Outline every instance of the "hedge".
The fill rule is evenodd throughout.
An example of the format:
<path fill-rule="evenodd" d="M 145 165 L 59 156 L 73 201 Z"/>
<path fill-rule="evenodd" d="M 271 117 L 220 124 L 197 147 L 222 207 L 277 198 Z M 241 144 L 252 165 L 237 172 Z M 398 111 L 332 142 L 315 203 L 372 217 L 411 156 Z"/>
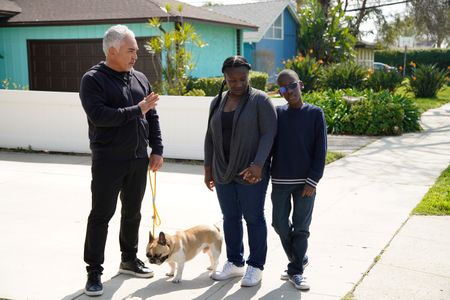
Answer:
<path fill-rule="evenodd" d="M 317 105 L 323 109 L 327 125 L 327 133 L 334 134 L 369 135 L 399 135 L 403 133 L 420 131 L 420 124 L 419 123 L 420 115 L 419 111 L 410 98 L 399 94 L 394 94 L 386 90 L 379 92 L 374 92 L 370 90 L 359 91 L 350 89 L 342 90 L 330 90 L 325 91 L 304 93 L 303 97 L 306 102 Z M 345 100 L 346 96 L 362 97 L 352 105 Z"/>
<path fill-rule="evenodd" d="M 216 96 L 220 89 L 224 77 L 202 77 L 204 78 L 191 79 L 187 87 L 188 92 L 194 89 L 200 90 L 204 91 L 206 96 Z M 255 88 L 265 91 L 268 78 L 268 74 L 263 72 L 250 71 L 249 77 L 250 85 Z M 225 85 L 224 92 L 227 88 Z"/>
<path fill-rule="evenodd" d="M 436 64 L 439 69 L 443 69 L 447 70 L 450 65 L 450 49 L 424 49 L 420 50 L 408 50 L 407 52 L 406 63 L 407 67 L 406 72 L 409 76 L 411 73 L 411 62 L 414 62 L 417 66 L 420 65 L 427 64 L 431 65 Z M 384 63 L 398 68 L 403 65 L 404 61 L 404 51 L 399 49 L 397 50 L 383 50 L 375 51 L 375 61 Z"/>

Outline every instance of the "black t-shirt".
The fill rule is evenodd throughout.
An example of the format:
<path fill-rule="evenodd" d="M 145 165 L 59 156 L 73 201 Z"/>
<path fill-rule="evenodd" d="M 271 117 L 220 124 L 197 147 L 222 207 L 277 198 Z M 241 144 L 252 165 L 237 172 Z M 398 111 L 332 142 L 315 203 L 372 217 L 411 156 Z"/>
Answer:
<path fill-rule="evenodd" d="M 230 111 L 232 112 L 222 112 L 222 126 L 223 148 L 225 157 L 228 162 L 230 155 L 231 140 L 233 125 L 234 111 Z"/>

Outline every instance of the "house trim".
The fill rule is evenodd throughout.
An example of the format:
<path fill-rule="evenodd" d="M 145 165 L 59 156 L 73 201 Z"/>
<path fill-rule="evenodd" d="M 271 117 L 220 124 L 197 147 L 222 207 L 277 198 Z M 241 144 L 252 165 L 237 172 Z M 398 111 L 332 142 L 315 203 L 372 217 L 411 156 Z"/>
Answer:
<path fill-rule="evenodd" d="M 90 20 L 86 20 L 78 21 L 80 20 L 68 21 L 44 21 L 30 22 L 0 23 L 0 27 L 8 27 L 43 26 L 69 26 L 76 25 L 74 26 L 85 25 L 97 25 L 117 23 L 119 24 L 130 23 L 147 23 L 150 18 L 142 18 L 138 19 L 134 18 L 132 19 L 110 19 Z M 197 18 L 191 18 L 176 16 L 166 17 L 168 16 L 162 16 L 157 18 L 159 18 L 165 22 L 192 22 L 209 24 L 230 26 L 235 28 L 244 29 L 256 30 L 258 27 L 251 25 L 240 25 L 232 24 L 224 22 L 216 21 L 208 21 L 203 19 Z"/>
<path fill-rule="evenodd" d="M 279 40 L 284 40 L 284 9 L 272 22 L 271 24 L 267 29 L 262 38 L 262 39 Z M 272 34 L 274 35 L 274 30 L 275 22 L 279 19 L 277 18 L 281 17 L 281 25 L 279 28 L 277 25 L 277 29 L 281 29 L 281 38 L 273 37 L 267 37 L 266 34 L 270 31 L 268 30 L 272 30 Z"/>
<path fill-rule="evenodd" d="M 270 28 L 271 28 L 273 24 L 279 16 L 278 14 L 272 21 L 268 27 L 262 30 L 261 31 L 262 34 L 256 39 L 244 39 L 244 43 L 257 43 L 261 41 L 263 39 L 268 39 L 264 37 L 266 36 L 265 35 Z M 288 8 L 288 10 L 291 15 L 297 24 L 299 24 L 299 19 L 294 5 L 290 3 L 286 3 L 286 5 L 280 12 L 280 14 L 284 14 L 284 13 L 285 9 Z M 284 15 L 283 16 L 283 30 L 282 35 L 284 38 Z M 271 39 L 274 40 L 284 40 L 282 39 Z"/>

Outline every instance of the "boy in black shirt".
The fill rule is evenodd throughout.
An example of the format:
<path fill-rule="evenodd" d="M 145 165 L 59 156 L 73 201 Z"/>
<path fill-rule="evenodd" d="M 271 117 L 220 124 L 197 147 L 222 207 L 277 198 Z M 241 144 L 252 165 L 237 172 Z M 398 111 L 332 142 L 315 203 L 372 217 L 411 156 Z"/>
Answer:
<path fill-rule="evenodd" d="M 277 81 L 280 87 L 279 93 L 287 100 L 287 104 L 276 108 L 278 117 L 277 135 L 274 143 L 271 172 L 272 178 L 273 227 L 280 237 L 284 249 L 289 260 L 287 274 L 282 274 L 282 279 L 289 279 L 297 289 L 308 290 L 309 286 L 303 274 L 306 258 L 307 242 L 316 192 L 316 186 L 323 174 L 324 169 L 327 145 L 326 125 L 323 112 L 319 107 L 303 102 L 301 91 L 302 83 L 295 72 L 291 70 L 283 70 L 278 76 Z M 293 202 L 292 222 L 289 218 Z"/>

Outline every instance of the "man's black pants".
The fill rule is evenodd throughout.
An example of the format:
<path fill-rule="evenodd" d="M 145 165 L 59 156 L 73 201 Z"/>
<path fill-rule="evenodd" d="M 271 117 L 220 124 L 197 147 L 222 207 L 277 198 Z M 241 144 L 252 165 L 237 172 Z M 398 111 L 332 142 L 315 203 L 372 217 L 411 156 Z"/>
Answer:
<path fill-rule="evenodd" d="M 122 205 L 119 241 L 122 254 L 122 261 L 128 261 L 135 258 L 138 250 L 138 240 L 139 228 L 141 217 L 141 204 L 145 191 L 148 165 L 149 161 L 148 158 L 143 158 L 125 161 L 110 161 L 96 160 L 92 162 L 91 172 L 92 172 L 91 190 L 92 194 L 92 208 L 88 220 L 84 251 L 84 260 L 90 266 L 86 267 L 88 271 L 96 269 L 102 271 L 102 265 L 104 261 L 104 254 L 109 222 L 115 213 L 119 192 Z"/>

